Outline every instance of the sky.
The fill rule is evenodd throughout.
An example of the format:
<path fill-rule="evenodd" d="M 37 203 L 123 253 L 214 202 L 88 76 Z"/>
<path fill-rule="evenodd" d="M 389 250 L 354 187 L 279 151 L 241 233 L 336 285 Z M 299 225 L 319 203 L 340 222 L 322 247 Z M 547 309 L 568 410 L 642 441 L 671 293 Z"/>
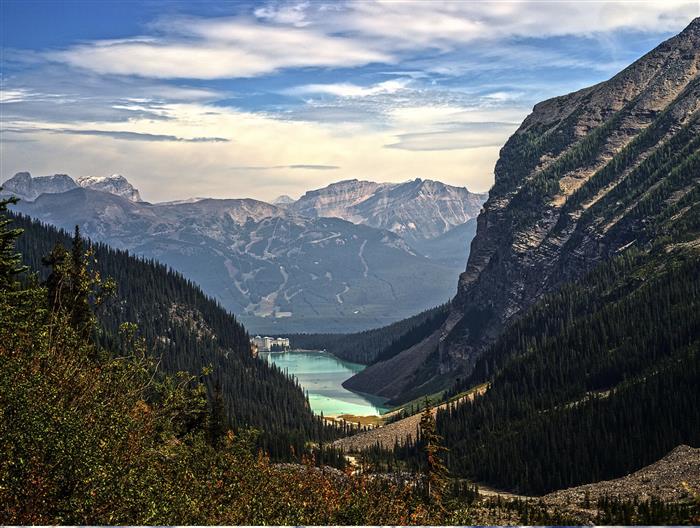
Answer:
<path fill-rule="evenodd" d="M 36 176 L 65 172 L 74 177 L 122 174 L 140 190 L 143 198 L 152 202 L 203 196 L 223 198 L 250 197 L 269 201 L 282 194 L 298 197 L 306 191 L 345 179 L 399 182 L 417 178 L 432 179 L 482 192 L 489 190 L 499 149 L 537 102 L 604 81 L 700 16 L 700 0 L 644 2 L 560 1 L 283 1 L 261 2 L 141 0 L 44 1 L 0 0 L 0 182 L 25 169 Z"/>

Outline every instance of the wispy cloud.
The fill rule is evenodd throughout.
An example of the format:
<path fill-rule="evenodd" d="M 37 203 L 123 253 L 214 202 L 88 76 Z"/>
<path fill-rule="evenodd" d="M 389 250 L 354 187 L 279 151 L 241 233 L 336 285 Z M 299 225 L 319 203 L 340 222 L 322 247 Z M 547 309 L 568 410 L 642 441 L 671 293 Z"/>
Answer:
<path fill-rule="evenodd" d="M 693 17 L 698 15 L 697 2 L 690 0 L 563 2 L 554 2 L 543 0 L 521 0 L 486 2 L 457 2 L 446 0 L 391 2 L 366 0 L 361 2 L 308 2 L 293 4 L 294 24 L 323 29 L 327 32 L 339 31 L 379 39 L 383 48 L 390 50 L 430 48 L 440 50 L 454 49 L 458 45 L 483 39 L 500 40 L 515 37 L 589 36 L 622 29 L 656 32 L 680 30 Z M 279 24 L 290 23 L 290 4 L 276 2 L 255 12 L 262 19 Z"/>
<path fill-rule="evenodd" d="M 197 137 L 185 138 L 172 135 L 162 134 L 155 134 L 127 131 L 105 130 L 73 129 L 44 129 L 53 133 L 79 135 L 98 136 L 109 137 L 115 139 L 135 141 L 156 141 L 201 143 L 210 142 L 229 142 L 229 139 L 220 137 Z"/>
<path fill-rule="evenodd" d="M 161 142 L 215 143 L 229 142 L 230 139 L 219 137 L 192 137 L 186 138 L 168 134 L 156 134 L 144 132 L 139 132 L 119 130 L 84 129 L 47 127 L 28 125 L 24 126 L 21 125 L 17 126 L 4 126 L 0 132 L 7 134 L 19 134 L 24 135 L 42 133 L 61 134 L 68 135 L 106 137 L 114 139 L 132 141 Z M 8 141 L 9 139 L 3 137 L 3 141 Z"/>
<path fill-rule="evenodd" d="M 358 41 L 313 30 L 286 26 L 269 26 L 238 18 L 222 19 L 176 18 L 162 20 L 156 27 L 165 35 L 159 38 L 111 41 L 96 41 L 46 53 L 47 59 L 103 74 L 134 75 L 153 78 L 180 78 L 203 79 L 242 78 L 267 74 L 283 68 L 300 67 L 337 67 L 358 66 L 376 62 L 391 62 L 391 56 Z"/>
<path fill-rule="evenodd" d="M 442 124 L 439 130 L 398 134 L 396 142 L 385 145 L 386 148 L 393 148 L 414 151 L 437 151 L 471 149 L 485 147 L 500 147 L 518 126 L 512 123 L 486 122 L 484 123 L 472 123 Z"/>
<path fill-rule="evenodd" d="M 380 95 L 392 95 L 405 89 L 410 83 L 410 79 L 394 79 L 367 86 L 361 86 L 350 83 L 310 84 L 294 87 L 284 91 L 292 95 L 311 95 L 326 94 L 334 96 L 351 98 L 366 97 Z"/>
<path fill-rule="evenodd" d="M 297 164 L 295 165 L 291 165 L 288 167 L 292 169 L 309 170 L 336 170 L 340 168 L 339 166 L 335 165 L 329 165 L 307 164 Z"/>
<path fill-rule="evenodd" d="M 134 75 L 150 78 L 180 78 L 213 79 L 254 77 L 287 68 L 355 67 L 373 63 L 397 64 L 407 52 L 426 52 L 448 53 L 479 41 L 491 42 L 517 38 L 540 38 L 562 36 L 592 36 L 623 29 L 660 32 L 679 30 L 698 10 L 696 1 L 579 2 L 508 1 L 492 2 L 417 1 L 389 2 L 366 0 L 359 2 L 323 2 L 275 3 L 254 9 L 255 18 L 243 15 L 225 18 L 179 17 L 163 18 L 150 27 L 157 35 L 111 40 L 97 40 L 45 53 L 46 58 L 102 74 Z"/>
<path fill-rule="evenodd" d="M 293 164 L 289 165 L 282 165 L 260 166 L 236 166 L 232 167 L 233 170 L 242 171 L 263 171 L 287 169 L 298 170 L 319 170 L 323 171 L 340 169 L 340 167 L 336 165 L 310 164 Z"/>

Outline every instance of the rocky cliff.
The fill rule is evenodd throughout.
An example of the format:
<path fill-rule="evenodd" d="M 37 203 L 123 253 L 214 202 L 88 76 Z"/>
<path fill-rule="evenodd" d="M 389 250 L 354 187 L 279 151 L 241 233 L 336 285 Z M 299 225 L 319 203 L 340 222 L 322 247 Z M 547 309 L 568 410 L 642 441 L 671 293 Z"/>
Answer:
<path fill-rule="evenodd" d="M 57 174 L 48 176 L 34 177 L 28 172 L 18 172 L 11 178 L 6 181 L 2 184 L 2 193 L 5 195 L 10 195 L 18 197 L 24 200 L 33 201 L 40 195 L 46 193 L 61 193 L 76 188 L 78 185 L 71 177 L 65 174 Z"/>
<path fill-rule="evenodd" d="M 432 180 L 416 179 L 398 184 L 351 180 L 334 183 L 322 189 L 310 191 L 290 206 L 294 211 L 307 216 L 336 217 L 357 223 L 394 232 L 412 244 L 416 244 L 439 237 L 477 216 L 486 198 L 484 194 L 473 193 L 463 187 L 456 187 Z"/>
<path fill-rule="evenodd" d="M 673 232 L 675 224 L 699 221 L 697 207 L 700 182 L 700 111 L 700 19 L 696 19 L 680 34 L 667 41 L 606 82 L 538 104 L 502 149 L 495 170 L 495 183 L 477 221 L 477 233 L 447 321 L 436 334 L 385 363 L 372 366 L 345 383 L 347 387 L 399 400 L 446 386 L 453 378 L 468 374 L 476 360 L 511 321 L 543 296 L 567 281 L 576 280 L 603 260 L 631 247 L 643 249 L 650 241 Z"/>

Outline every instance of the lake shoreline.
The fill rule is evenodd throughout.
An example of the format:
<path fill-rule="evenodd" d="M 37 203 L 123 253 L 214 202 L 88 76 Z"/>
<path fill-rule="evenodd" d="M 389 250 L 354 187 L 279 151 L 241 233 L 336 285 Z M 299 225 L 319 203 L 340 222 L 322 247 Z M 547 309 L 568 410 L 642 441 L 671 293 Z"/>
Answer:
<path fill-rule="evenodd" d="M 299 383 L 308 396 L 312 410 L 315 414 L 334 419 L 350 421 L 376 422 L 382 415 L 391 410 L 383 405 L 386 400 L 372 395 L 355 392 L 344 388 L 342 383 L 358 372 L 365 369 L 366 365 L 346 361 L 325 350 L 309 350 L 295 349 L 286 351 L 259 352 L 260 357 L 275 365 Z"/>

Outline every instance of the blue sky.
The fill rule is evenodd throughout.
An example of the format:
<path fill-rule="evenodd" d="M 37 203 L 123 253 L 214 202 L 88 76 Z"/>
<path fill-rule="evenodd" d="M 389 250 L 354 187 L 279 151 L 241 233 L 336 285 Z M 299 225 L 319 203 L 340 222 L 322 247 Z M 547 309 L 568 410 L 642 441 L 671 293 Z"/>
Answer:
<path fill-rule="evenodd" d="M 700 2 L 544 2 L 386 2 L 367 0 L 360 2 L 281 2 L 61 1 L 3 0 L 0 4 L 2 31 L 0 75 L 0 182 L 21 169 L 40 175 L 60 172 L 80 176 L 122 173 L 140 189 L 145 198 L 154 201 L 196 196 L 273 198 L 281 193 L 297 196 L 306 190 L 349 178 L 399 182 L 421 176 L 485 192 L 493 182 L 493 168 L 500 147 L 536 102 L 605 80 L 687 25 L 700 11 Z"/>

